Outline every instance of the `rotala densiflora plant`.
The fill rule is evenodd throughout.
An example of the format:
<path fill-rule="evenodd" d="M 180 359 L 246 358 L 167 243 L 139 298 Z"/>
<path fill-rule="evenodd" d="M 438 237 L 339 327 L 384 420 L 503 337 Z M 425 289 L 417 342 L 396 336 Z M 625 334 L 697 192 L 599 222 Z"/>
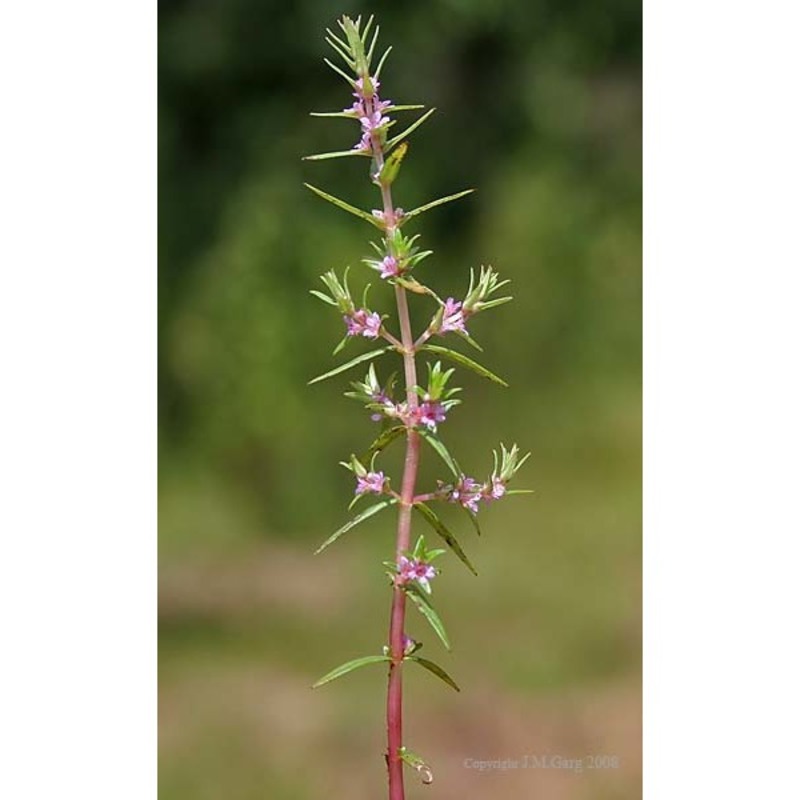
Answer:
<path fill-rule="evenodd" d="M 471 193 L 470 188 L 405 212 L 394 203 L 392 189 L 408 149 L 408 136 L 432 115 L 432 108 L 397 134 L 393 114 L 425 108 L 419 105 L 400 105 L 380 97 L 382 70 L 391 47 L 372 68 L 379 30 L 371 18 L 362 26 L 361 19 L 342 18 L 338 23 L 341 34 L 328 30 L 327 41 L 344 64 L 325 61 L 350 87 L 354 102 L 342 111 L 312 114 L 355 121 L 360 127 L 360 138 L 352 149 L 308 156 L 307 161 L 351 157 L 367 160 L 370 180 L 380 191 L 381 207 L 367 212 L 306 183 L 312 192 L 376 228 L 378 241 L 371 244 L 375 254 L 362 260 L 365 267 L 393 286 L 396 303 L 396 328 L 388 315 L 369 306 L 366 286 L 358 302 L 352 297 L 347 268 L 341 277 L 333 269 L 321 276 L 328 293 L 312 289 L 312 294 L 337 311 L 344 321 L 344 336 L 333 353 L 337 356 L 353 339 L 364 338 L 383 345 L 361 354 L 311 381 L 318 382 L 369 362 L 365 379 L 353 382 L 347 396 L 364 404 L 373 421 L 382 423 L 382 432 L 360 456 L 353 455 L 341 464 L 353 474 L 355 486 L 351 507 L 367 499 L 373 501 L 323 542 L 318 553 L 348 531 L 386 509 L 397 506 L 397 532 L 393 559 L 383 563 L 392 593 L 388 643 L 381 652 L 354 659 L 334 669 L 315 683 L 317 687 L 365 665 L 388 664 L 387 723 L 387 762 L 390 800 L 404 800 L 403 765 L 416 769 L 428 784 L 433 775 L 425 761 L 405 746 L 402 736 L 402 679 L 406 663 L 422 666 L 458 692 L 458 685 L 441 666 L 418 654 L 422 644 L 406 634 L 407 601 L 417 608 L 449 651 L 449 637 L 432 601 L 432 582 L 438 573 L 434 562 L 449 550 L 474 574 L 476 572 L 461 546 L 434 508 L 436 503 L 451 503 L 462 509 L 480 535 L 476 517 L 481 506 L 525 490 L 508 490 L 508 484 L 525 461 L 516 445 L 495 451 L 492 471 L 483 481 L 467 476 L 440 437 L 440 429 L 454 407 L 460 403 L 459 389 L 451 385 L 454 369 L 442 367 L 442 361 L 451 362 L 505 387 L 506 383 L 475 360 L 439 342 L 458 339 L 481 351 L 467 329 L 472 317 L 511 300 L 495 294 L 506 284 L 490 266 L 471 271 L 467 291 L 461 300 L 440 297 L 416 277 L 431 251 L 419 247 L 419 234 L 406 233 L 418 216 L 436 207 Z M 441 460 L 451 475 L 422 491 L 416 485 L 423 443 Z M 405 440 L 406 453 L 399 491 L 377 464 L 380 453 L 397 440 Z M 419 335 L 412 333 L 408 302 L 410 294 L 431 305 L 431 320 Z M 382 381 L 375 366 L 383 357 L 401 356 L 405 386 L 398 390 L 392 377 Z M 412 542 L 412 516 L 414 512 L 447 547 L 431 548 L 422 533 Z M 425 357 L 425 374 L 418 377 L 418 357 Z"/>

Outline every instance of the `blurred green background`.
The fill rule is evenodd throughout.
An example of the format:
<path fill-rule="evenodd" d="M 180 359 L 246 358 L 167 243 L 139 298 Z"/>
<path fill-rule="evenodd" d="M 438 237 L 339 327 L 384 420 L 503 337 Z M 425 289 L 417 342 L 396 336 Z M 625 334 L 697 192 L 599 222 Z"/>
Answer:
<path fill-rule="evenodd" d="M 342 397 L 344 379 L 307 387 L 306 380 L 330 367 L 342 320 L 307 293 L 324 270 L 353 264 L 355 284 L 363 283 L 371 228 L 315 198 L 301 186 L 305 179 L 368 209 L 378 204 L 361 159 L 305 164 L 300 155 L 351 146 L 358 134 L 352 121 L 311 119 L 309 110 L 337 110 L 350 103 L 348 87 L 323 65 L 323 31 L 341 14 L 375 13 L 393 52 L 384 70 L 383 97 L 439 108 L 413 138 L 394 196 L 405 209 L 472 185 L 478 193 L 422 217 L 414 226 L 436 255 L 422 264 L 420 277 L 444 295 L 463 292 L 469 267 L 490 263 L 513 282 L 515 302 L 475 319 L 470 329 L 486 349 L 481 360 L 512 383 L 507 391 L 460 370 L 465 397 L 441 431 L 469 472 L 484 474 L 500 439 L 534 451 L 519 480 L 536 494 L 512 498 L 487 510 L 480 541 L 458 515 L 448 515 L 480 572 L 476 579 L 450 556 L 436 585 L 436 599 L 455 646 L 445 654 L 421 619 L 412 616 L 410 630 L 463 687 L 459 696 L 422 671 L 407 673 L 407 745 L 431 762 L 436 782 L 425 788 L 409 775 L 409 798 L 640 798 L 641 315 L 641 10 L 638 0 L 493 2 L 469 0 L 342 5 L 316 0 L 282 3 L 247 0 L 161 1 L 159 9 L 160 447 L 160 789 L 162 800 L 376 798 L 384 795 L 384 670 L 365 670 L 313 692 L 311 682 L 341 661 L 381 649 L 391 598 L 379 563 L 394 550 L 391 515 L 359 527 L 320 557 L 314 547 L 345 520 L 353 482 L 336 462 L 369 443 L 376 427 L 358 405 Z M 467 769 L 464 759 L 502 759 L 547 754 L 571 758 L 618 755 L 618 769 Z M 442 473 L 429 452 L 423 452 L 422 485 Z M 387 286 L 377 286 L 371 302 L 391 311 Z M 418 326 L 432 310 L 427 301 L 412 298 Z M 383 462 L 397 476 L 397 452 Z"/>

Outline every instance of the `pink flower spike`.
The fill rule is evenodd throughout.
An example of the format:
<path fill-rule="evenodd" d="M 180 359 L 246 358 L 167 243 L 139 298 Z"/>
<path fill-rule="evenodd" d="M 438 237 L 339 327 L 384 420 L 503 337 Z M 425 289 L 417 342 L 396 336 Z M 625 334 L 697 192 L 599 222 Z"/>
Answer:
<path fill-rule="evenodd" d="M 443 315 L 439 333 L 443 334 L 452 331 L 458 331 L 466 333 L 466 329 L 462 307 L 462 303 L 451 297 L 446 300 L 443 310 Z"/>
<path fill-rule="evenodd" d="M 396 277 L 399 273 L 399 266 L 396 258 L 388 254 L 381 262 L 382 268 L 380 275 L 381 278 L 385 279 L 391 277 Z"/>
<path fill-rule="evenodd" d="M 362 476 L 357 477 L 357 485 L 355 491 L 356 496 L 366 493 L 372 493 L 379 494 L 383 493 L 386 480 L 383 472 L 376 473 L 370 472 L 366 476 Z"/>

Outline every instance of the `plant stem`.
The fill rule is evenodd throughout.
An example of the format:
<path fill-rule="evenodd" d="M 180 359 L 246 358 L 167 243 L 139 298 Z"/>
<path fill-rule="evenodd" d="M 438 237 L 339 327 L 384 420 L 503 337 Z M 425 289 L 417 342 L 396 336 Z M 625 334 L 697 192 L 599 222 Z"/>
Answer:
<path fill-rule="evenodd" d="M 387 762 L 389 789 L 389 800 L 405 800 L 402 749 L 402 667 L 404 652 L 403 642 L 405 623 L 406 595 L 395 582 L 393 589 L 389 635 L 390 663 L 387 696 Z M 408 431 L 398 517 L 395 560 L 398 568 L 403 551 L 410 550 L 411 518 L 420 454 L 420 436 L 414 429 L 409 426 Z M 400 329 L 408 408 L 412 413 L 418 404 L 418 397 L 413 388 L 417 383 L 414 339 L 411 327 L 406 291 L 402 286 L 394 285 Z M 389 249 L 396 224 L 395 215 L 390 185 L 381 185 L 384 218 Z M 378 136 L 372 136 L 372 143 L 377 169 L 381 168 L 384 161 L 381 143 Z M 372 101 L 366 101 L 368 113 L 372 113 Z"/>

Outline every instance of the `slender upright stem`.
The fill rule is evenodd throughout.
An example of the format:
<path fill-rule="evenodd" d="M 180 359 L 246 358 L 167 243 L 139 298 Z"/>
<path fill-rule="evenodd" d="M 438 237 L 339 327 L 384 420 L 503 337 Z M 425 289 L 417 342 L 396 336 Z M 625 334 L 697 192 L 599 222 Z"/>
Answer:
<path fill-rule="evenodd" d="M 393 588 L 389 635 L 390 663 L 387 696 L 387 760 L 389 791 L 389 800 L 405 800 L 402 749 L 402 665 L 403 661 L 406 595 L 396 583 Z M 420 436 L 413 428 L 409 426 L 399 506 L 395 559 L 398 566 L 403 552 L 410 549 L 411 518 L 420 454 Z M 414 338 L 411 327 L 406 290 L 395 284 L 395 291 L 401 338 L 408 408 L 412 413 L 419 404 L 414 388 L 417 384 Z M 381 185 L 384 218 L 389 248 L 396 225 L 395 214 L 390 185 Z M 381 168 L 384 161 L 381 143 L 378 136 L 372 136 L 372 143 L 377 169 Z M 370 99 L 366 103 L 368 112 L 372 112 L 372 103 Z"/>

